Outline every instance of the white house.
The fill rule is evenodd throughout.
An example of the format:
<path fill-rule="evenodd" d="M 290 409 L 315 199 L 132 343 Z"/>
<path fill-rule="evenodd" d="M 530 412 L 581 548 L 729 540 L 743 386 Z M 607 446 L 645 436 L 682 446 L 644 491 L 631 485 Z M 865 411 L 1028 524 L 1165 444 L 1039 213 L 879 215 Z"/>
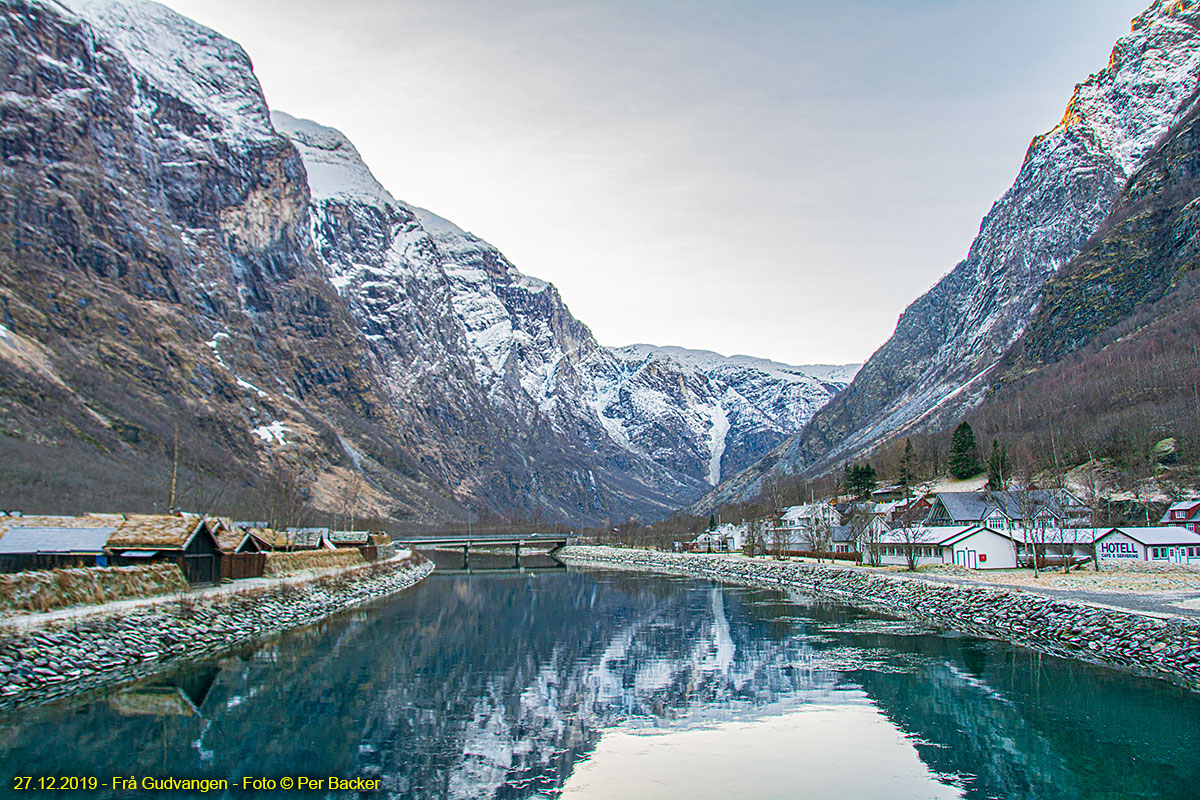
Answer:
<path fill-rule="evenodd" d="M 1200 561 L 1200 533 L 1180 527 L 1121 527 L 1110 529 L 1096 540 L 1100 558 L 1115 559 L 1129 559 L 1183 563 Z"/>
<path fill-rule="evenodd" d="M 908 566 L 908 554 L 910 550 L 915 552 L 914 561 L 917 567 L 929 564 L 954 563 L 945 557 L 943 543 L 980 527 L 976 525 L 958 526 L 923 527 L 893 529 L 885 532 L 877 545 L 880 549 L 880 564 Z"/>
<path fill-rule="evenodd" d="M 745 525 L 735 525 L 731 523 L 725 523 L 711 531 L 707 531 L 698 535 L 692 544 L 692 550 L 698 552 L 740 552 L 745 545 L 747 530 Z"/>
<path fill-rule="evenodd" d="M 822 525 L 829 531 L 840 523 L 838 511 L 830 502 L 816 502 L 807 504 L 792 506 L 784 510 L 777 523 L 769 527 L 767 531 L 768 543 L 776 535 L 785 542 L 800 542 L 814 525 Z"/>
<path fill-rule="evenodd" d="M 909 549 L 916 550 L 916 566 L 931 564 L 955 564 L 975 569 L 1010 569 L 1027 564 L 1034 543 L 1044 558 L 1059 559 L 1066 557 L 1081 559 L 1091 556 L 1092 540 L 1089 530 L 1061 529 L 1048 533 L 1040 530 L 1002 529 L 985 525 L 965 525 L 890 530 L 883 538 L 881 564 L 907 565 Z"/>
<path fill-rule="evenodd" d="M 1170 526 L 1183 528 L 1200 533 L 1200 499 L 1192 499 L 1178 502 L 1170 506 L 1158 524 L 1164 526 Z"/>

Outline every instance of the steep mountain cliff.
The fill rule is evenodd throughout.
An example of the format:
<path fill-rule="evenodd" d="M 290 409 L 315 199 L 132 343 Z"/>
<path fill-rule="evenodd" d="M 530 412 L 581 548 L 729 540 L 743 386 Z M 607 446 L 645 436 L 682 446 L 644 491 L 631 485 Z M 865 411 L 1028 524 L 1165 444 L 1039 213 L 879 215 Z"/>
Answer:
<path fill-rule="evenodd" d="M 996 365 L 1033 319 L 1046 280 L 1079 252 L 1111 210 L 1123 186 L 1157 142 L 1181 116 L 1200 82 L 1200 4 L 1189 0 L 1157 0 L 1115 45 L 1107 67 L 1078 84 L 1061 121 L 1050 132 L 1033 138 L 1014 185 L 991 207 L 966 258 L 900 316 L 895 333 L 864 365 L 849 388 L 816 415 L 804 431 L 697 505 L 698 509 L 757 493 L 765 476 L 780 474 L 818 474 L 901 432 L 950 422 L 976 403 L 996 377 Z"/>
<path fill-rule="evenodd" d="M 157 4 L 135 0 L 7 0 L 0 8 L 5 67 L 0 76 L 5 125 L 0 135 L 0 407 L 3 504 L 53 510 L 181 505 L 294 515 L 304 506 L 425 524 L 481 512 L 583 521 L 659 516 L 693 499 L 794 432 L 842 385 L 837 375 L 779 365 L 757 370 L 728 362 L 741 379 L 671 358 L 637 359 L 599 345 L 548 283 L 520 274 L 494 247 L 430 213 L 396 200 L 376 182 L 348 140 L 337 131 L 268 110 L 246 54 L 235 44 Z"/>
<path fill-rule="evenodd" d="M 57 3 L 9 2 L 0 7 L 0 28 L 5 64 L 0 83 L 5 125 L 0 130 L 0 293 L 5 329 L 0 351 L 0 403 L 3 409 L 3 494 L 8 505 L 134 507 L 169 503 L 174 480 L 176 502 L 207 507 L 222 501 L 266 503 L 270 483 L 290 502 L 330 503 L 354 458 L 371 480 L 367 510 L 399 517 L 437 515 L 450 507 L 397 440 L 398 422 L 376 380 L 370 354 L 314 251 L 308 229 L 308 192 L 305 168 L 287 139 L 275 133 L 248 58 L 238 46 L 158 5 L 77 2 L 75 14 Z"/>
<path fill-rule="evenodd" d="M 1113 210 L 1080 254 L 1047 281 L 1041 306 L 1021 338 L 1002 361 L 995 388 L 972 414 L 972 423 L 1011 443 L 1021 442 L 1048 464 L 1054 457 L 1072 464 L 1105 457 L 1137 478 L 1148 475 L 1157 462 L 1192 464 L 1200 462 L 1200 131 L 1200 103 L 1193 99 L 1185 115 L 1168 133 L 1126 185 Z"/>

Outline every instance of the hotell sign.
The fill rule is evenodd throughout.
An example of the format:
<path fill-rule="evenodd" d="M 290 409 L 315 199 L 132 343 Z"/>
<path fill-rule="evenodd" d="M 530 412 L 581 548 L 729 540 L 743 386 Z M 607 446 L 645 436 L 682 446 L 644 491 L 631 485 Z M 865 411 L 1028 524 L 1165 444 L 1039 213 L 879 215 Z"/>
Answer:
<path fill-rule="evenodd" d="M 1103 542 L 1100 546 L 1102 557 L 1113 558 L 1138 558 L 1138 554 L 1134 545 L 1129 542 L 1121 542 Z"/>

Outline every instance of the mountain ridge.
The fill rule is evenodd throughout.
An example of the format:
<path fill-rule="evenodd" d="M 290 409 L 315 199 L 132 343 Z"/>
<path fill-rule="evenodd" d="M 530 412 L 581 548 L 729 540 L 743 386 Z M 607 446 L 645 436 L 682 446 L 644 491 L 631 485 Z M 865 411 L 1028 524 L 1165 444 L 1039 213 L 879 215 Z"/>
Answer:
<path fill-rule="evenodd" d="M 731 479 L 688 509 L 703 514 L 722 504 L 751 498 L 762 489 L 764 481 L 786 476 L 815 477 L 863 456 L 893 436 L 950 425 L 985 397 L 1004 353 L 1019 339 L 1037 308 L 1046 279 L 1077 255 L 1107 216 L 1130 175 L 1179 118 L 1200 82 L 1200 4 L 1192 0 L 1157 0 L 1132 21 L 1130 32 L 1116 41 L 1106 66 L 1075 86 L 1063 117 L 1047 132 L 1032 138 L 1013 185 L 991 206 L 966 257 L 902 313 L 892 336 L 869 358 L 850 385 L 814 417 L 797 436 L 780 445 L 761 462 Z"/>

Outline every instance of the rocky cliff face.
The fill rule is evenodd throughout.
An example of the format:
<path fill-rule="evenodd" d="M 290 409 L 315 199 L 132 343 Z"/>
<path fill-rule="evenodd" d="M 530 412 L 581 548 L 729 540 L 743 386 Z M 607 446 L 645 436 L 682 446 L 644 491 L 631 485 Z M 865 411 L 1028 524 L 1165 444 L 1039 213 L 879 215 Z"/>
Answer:
<path fill-rule="evenodd" d="M 895 333 L 866 363 L 849 388 L 814 417 L 802 433 L 705 501 L 704 506 L 756 493 L 765 475 L 819 473 L 903 431 L 949 423 L 978 401 L 996 376 L 995 366 L 1027 327 L 1037 308 L 1045 281 L 1078 253 L 1111 210 L 1123 186 L 1165 132 L 1180 118 L 1200 82 L 1200 3 L 1177 0 L 1157 0 L 1114 46 L 1108 66 L 1077 85 L 1062 120 L 1050 132 L 1033 138 L 1015 182 L 987 214 L 966 258 L 900 316 Z"/>
<path fill-rule="evenodd" d="M 1103 458 L 1125 470 L 1130 480 L 1153 473 L 1166 485 L 1187 481 L 1188 469 L 1168 469 L 1168 465 L 1191 465 L 1200 461 L 1200 246 L 1200 103 L 1194 99 L 1183 118 L 1166 134 L 1127 183 L 1111 213 L 1078 256 L 1047 281 L 1039 308 L 1027 329 L 1001 363 L 993 390 L 972 414 L 973 426 L 998 432 L 1008 442 L 1021 444 L 1048 462 L 1055 457 L 1075 464 Z M 1058 450 L 1046 454 L 1047 443 Z"/>
<path fill-rule="evenodd" d="M 5 164 L 0 169 L 0 288 L 6 328 L 3 367 L 5 494 L 11 504 L 28 497 L 119 504 L 153 493 L 165 505 L 169 497 L 162 463 L 171 442 L 183 442 L 186 488 L 236 494 L 255 471 L 267 471 L 273 456 L 315 476 L 336 468 L 339 454 L 327 446 L 342 420 L 357 418 L 394 466 L 402 461 L 380 437 L 392 427 L 353 327 L 311 253 L 306 216 L 308 193 L 303 166 L 288 142 L 273 131 L 248 59 L 238 47 L 158 6 L 80 3 L 75 14 L 57 4 L 7 3 L 0 10 L 5 66 L 0 82 L 5 123 L 0 139 Z M 399 506 L 428 508 L 418 487 L 392 484 Z M 290 446 L 273 454 L 261 430 Z"/>
<path fill-rule="evenodd" d="M 5 66 L 0 78 L 5 125 L 0 132 L 0 406 L 4 413 L 0 450 L 11 467 L 0 480 L 5 503 L 53 510 L 166 505 L 171 471 L 181 472 L 176 501 L 191 507 L 260 509 L 304 503 L 332 511 L 354 504 L 358 513 L 423 523 L 479 511 L 581 520 L 661 515 L 694 498 L 799 427 L 841 384 L 829 376 L 765 371 L 743 392 L 673 359 L 658 359 L 651 371 L 598 344 L 548 283 L 520 274 L 495 248 L 434 215 L 396 200 L 378 184 L 341 133 L 268 111 L 247 56 L 236 44 L 156 4 L 134 0 L 13 0 L 0 7 Z"/>

